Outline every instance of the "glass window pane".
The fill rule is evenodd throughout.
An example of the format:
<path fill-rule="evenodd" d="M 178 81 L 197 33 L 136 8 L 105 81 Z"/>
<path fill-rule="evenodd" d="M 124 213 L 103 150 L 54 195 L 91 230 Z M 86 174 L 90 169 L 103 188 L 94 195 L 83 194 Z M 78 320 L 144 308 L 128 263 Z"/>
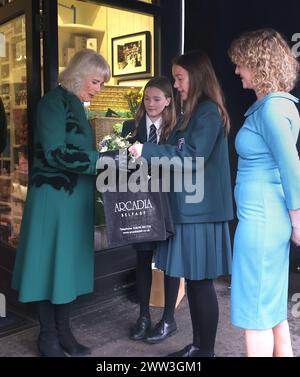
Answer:
<path fill-rule="evenodd" d="M 0 0 L 0 6 L 3 6 L 9 3 L 11 3 L 15 0 Z"/>
<path fill-rule="evenodd" d="M 28 181 L 28 153 L 27 102 L 26 61 L 25 17 L 21 16 L 1 25 L 0 26 L 0 33 L 2 37 L 3 46 L 0 61 L 0 93 L 4 106 L 8 126 L 7 139 L 7 144 L 2 154 L 0 154 L 0 240 L 14 246 L 18 244 L 20 226 L 23 212 L 24 202 L 26 197 Z"/>
<path fill-rule="evenodd" d="M 101 5 L 98 3 L 73 0 L 59 0 L 58 5 L 58 35 L 59 71 L 61 72 L 76 52 L 84 48 L 94 49 L 104 57 L 112 69 L 114 60 L 115 64 L 110 81 L 105 84 L 105 88 L 99 94 L 95 96 L 91 102 L 86 104 L 95 138 L 95 146 L 106 135 L 111 133 L 115 123 L 121 123 L 127 118 L 132 118 L 136 107 L 134 102 L 142 87 L 154 73 L 154 61 L 155 57 L 154 44 L 154 19 L 153 15 Z M 100 196 L 98 194 L 96 203 L 95 234 L 95 246 L 96 250 L 107 247 L 103 208 Z M 115 51 L 121 50 L 120 45 L 125 52 L 120 59 L 114 59 Z M 112 41 L 117 38 L 119 42 L 112 47 Z M 146 59 L 146 54 L 150 51 L 150 59 Z M 137 47 L 140 42 L 142 47 Z M 148 4 L 153 2 L 147 0 Z"/>
<path fill-rule="evenodd" d="M 59 67 L 60 73 L 76 52 L 84 48 L 91 48 L 102 54 L 112 68 L 114 52 L 112 50 L 112 42 L 113 38 L 126 37 L 131 34 L 149 32 L 150 34 L 150 55 L 151 59 L 149 76 L 153 76 L 155 55 L 154 46 L 154 17 L 151 15 L 104 6 L 96 3 L 71 0 L 60 0 L 58 3 L 58 37 Z M 120 75 L 111 78 L 109 85 L 117 85 Z M 124 69 L 123 76 L 133 72 Z M 137 69 L 134 73 L 139 73 L 142 71 Z"/>

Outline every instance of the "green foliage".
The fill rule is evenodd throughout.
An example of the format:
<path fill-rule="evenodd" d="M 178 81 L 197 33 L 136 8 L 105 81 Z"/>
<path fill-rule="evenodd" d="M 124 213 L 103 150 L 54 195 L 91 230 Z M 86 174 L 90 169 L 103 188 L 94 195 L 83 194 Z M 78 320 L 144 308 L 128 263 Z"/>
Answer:
<path fill-rule="evenodd" d="M 124 96 L 126 99 L 128 103 L 129 109 L 130 107 L 131 117 L 134 118 L 139 105 L 141 102 L 143 95 L 143 89 L 142 89 L 138 91 L 134 90 L 129 90 Z"/>

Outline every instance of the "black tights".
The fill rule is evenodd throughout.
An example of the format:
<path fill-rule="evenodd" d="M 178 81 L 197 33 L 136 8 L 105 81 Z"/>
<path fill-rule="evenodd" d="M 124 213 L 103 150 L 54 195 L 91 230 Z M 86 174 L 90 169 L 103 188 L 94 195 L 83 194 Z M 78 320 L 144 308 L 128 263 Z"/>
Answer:
<path fill-rule="evenodd" d="M 193 344 L 201 349 L 201 356 L 212 356 L 214 353 L 214 348 L 217 329 L 219 314 L 218 303 L 217 298 L 212 280 L 190 280 L 186 279 L 187 283 L 187 293 L 190 309 L 193 331 Z"/>
<path fill-rule="evenodd" d="M 151 288 L 152 280 L 152 266 L 153 251 L 137 250 L 137 264 L 136 275 L 137 295 L 139 300 L 140 306 L 140 316 L 150 317 L 149 305 Z M 173 322 L 174 318 L 174 314 L 175 308 L 178 292 L 180 279 L 164 275 L 165 306 L 162 319 L 169 323 Z"/>

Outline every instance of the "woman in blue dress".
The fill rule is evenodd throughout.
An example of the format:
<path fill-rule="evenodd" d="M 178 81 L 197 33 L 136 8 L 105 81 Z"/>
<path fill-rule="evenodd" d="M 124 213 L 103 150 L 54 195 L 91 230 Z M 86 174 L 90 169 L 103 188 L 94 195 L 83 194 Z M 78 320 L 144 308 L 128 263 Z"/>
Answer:
<path fill-rule="evenodd" d="M 236 68 L 235 73 L 241 77 L 243 88 L 254 90 L 257 100 L 248 110 L 245 115 L 246 119 L 236 138 L 236 147 L 239 157 L 235 191 L 235 196 L 239 221 L 234 240 L 231 305 L 231 319 L 233 324 L 245 330 L 247 356 L 292 356 L 291 342 L 287 320 L 287 306 L 290 239 L 300 245 L 300 167 L 296 144 L 300 123 L 299 115 L 295 104 L 299 100 L 287 92 L 294 88 L 298 72 L 298 64 L 287 43 L 279 33 L 271 29 L 263 29 L 244 34 L 231 43 L 229 55 Z"/>

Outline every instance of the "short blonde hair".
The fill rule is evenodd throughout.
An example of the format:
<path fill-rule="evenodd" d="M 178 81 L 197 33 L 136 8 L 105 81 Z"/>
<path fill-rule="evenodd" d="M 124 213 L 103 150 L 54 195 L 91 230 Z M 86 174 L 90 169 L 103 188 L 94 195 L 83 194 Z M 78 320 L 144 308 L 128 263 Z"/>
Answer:
<path fill-rule="evenodd" d="M 60 84 L 64 86 L 68 90 L 76 95 L 78 95 L 83 83 L 87 78 L 95 73 L 103 76 L 105 82 L 109 81 L 110 77 L 110 68 L 108 64 L 104 58 L 99 54 L 93 50 L 89 49 L 83 49 L 78 52 L 73 56 L 65 70 L 60 74 L 59 79 Z"/>
<path fill-rule="evenodd" d="M 228 52 L 231 60 L 234 64 L 244 66 L 250 69 L 252 73 L 252 83 L 256 91 L 260 93 L 267 94 L 271 92 L 281 91 L 288 92 L 294 88 L 298 77 L 299 65 L 288 44 L 281 34 L 272 29 L 261 29 L 256 31 L 248 32 L 243 34 L 232 42 Z"/>

